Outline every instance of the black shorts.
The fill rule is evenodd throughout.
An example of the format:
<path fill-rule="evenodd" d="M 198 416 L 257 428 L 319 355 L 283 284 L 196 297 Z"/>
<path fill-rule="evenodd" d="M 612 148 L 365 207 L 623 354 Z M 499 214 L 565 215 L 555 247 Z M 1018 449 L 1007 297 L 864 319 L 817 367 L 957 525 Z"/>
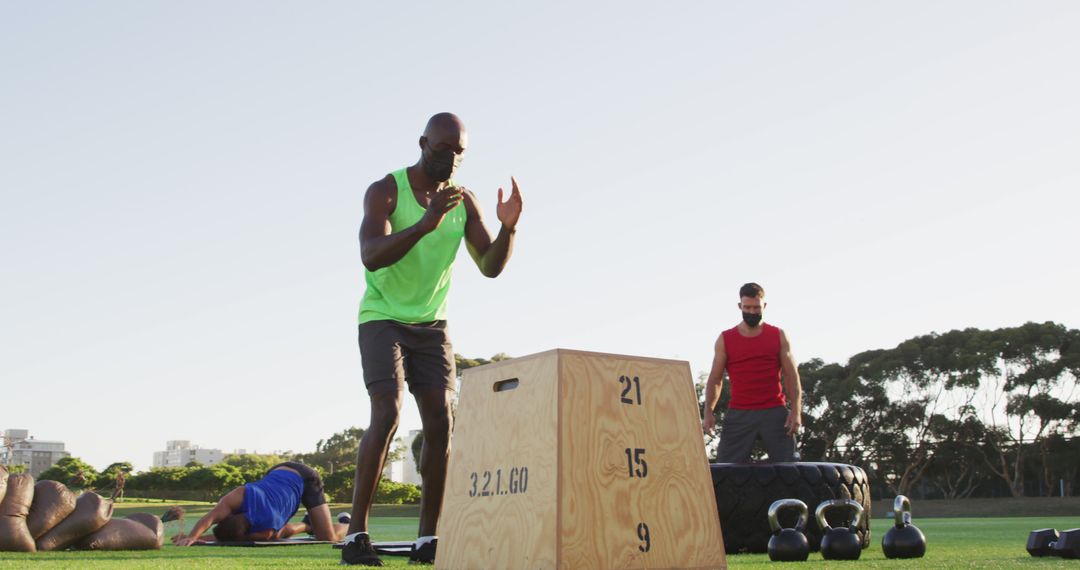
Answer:
<path fill-rule="evenodd" d="M 446 329 L 446 321 L 435 321 L 430 323 L 410 324 L 387 320 L 378 320 L 360 324 L 358 328 L 358 340 L 361 356 L 364 379 L 369 394 L 374 394 L 402 390 L 407 383 L 411 392 L 427 387 L 453 390 L 456 377 L 453 351 Z"/>
<path fill-rule="evenodd" d="M 301 497 L 301 502 L 304 506 L 308 510 L 326 503 L 324 492 L 324 485 L 318 472 L 309 466 L 301 463 L 293 462 L 284 462 L 273 467 L 269 470 L 271 471 L 280 467 L 286 467 L 294 470 L 298 472 L 303 480 L 303 489 Z"/>

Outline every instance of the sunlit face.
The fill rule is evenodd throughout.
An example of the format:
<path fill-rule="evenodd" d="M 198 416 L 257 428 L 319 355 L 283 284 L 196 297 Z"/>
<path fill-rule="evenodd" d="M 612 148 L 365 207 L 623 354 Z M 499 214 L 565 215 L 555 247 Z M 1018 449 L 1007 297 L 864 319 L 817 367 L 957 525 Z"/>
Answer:
<path fill-rule="evenodd" d="M 767 304 L 759 297 L 742 297 L 738 305 L 738 306 L 742 312 L 761 315 Z"/>

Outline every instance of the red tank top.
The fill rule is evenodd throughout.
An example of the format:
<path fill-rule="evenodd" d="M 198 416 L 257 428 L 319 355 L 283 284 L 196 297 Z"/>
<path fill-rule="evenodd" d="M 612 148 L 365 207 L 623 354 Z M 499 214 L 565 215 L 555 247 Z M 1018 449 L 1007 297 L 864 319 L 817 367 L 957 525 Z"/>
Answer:
<path fill-rule="evenodd" d="M 781 382 L 780 347 L 780 329 L 764 323 L 762 333 L 754 337 L 745 337 L 735 328 L 722 332 L 727 358 L 726 368 L 731 386 L 730 409 L 766 409 L 787 404 Z"/>

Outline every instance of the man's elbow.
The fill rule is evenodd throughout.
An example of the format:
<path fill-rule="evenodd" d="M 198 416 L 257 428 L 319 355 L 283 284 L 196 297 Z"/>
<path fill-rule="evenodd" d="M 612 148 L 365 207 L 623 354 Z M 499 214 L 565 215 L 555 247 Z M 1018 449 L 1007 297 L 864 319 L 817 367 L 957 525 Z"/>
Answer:
<path fill-rule="evenodd" d="M 492 263 L 486 260 L 483 260 L 478 264 L 481 274 L 485 277 L 494 279 L 500 275 L 504 266 L 501 264 Z"/>
<path fill-rule="evenodd" d="M 361 260 L 364 267 L 369 271 L 374 272 L 383 267 L 384 265 L 380 263 L 372 253 L 362 250 L 361 253 Z"/>

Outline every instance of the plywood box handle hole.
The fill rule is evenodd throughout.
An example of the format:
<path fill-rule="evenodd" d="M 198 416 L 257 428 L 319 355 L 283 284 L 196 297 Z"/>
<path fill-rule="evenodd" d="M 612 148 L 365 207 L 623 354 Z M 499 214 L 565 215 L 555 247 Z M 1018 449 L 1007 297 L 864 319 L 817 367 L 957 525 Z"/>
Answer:
<path fill-rule="evenodd" d="M 511 379 L 502 380 L 494 383 L 493 390 L 496 392 L 500 392 L 512 390 L 518 387 L 519 383 L 519 378 L 509 378 Z"/>

